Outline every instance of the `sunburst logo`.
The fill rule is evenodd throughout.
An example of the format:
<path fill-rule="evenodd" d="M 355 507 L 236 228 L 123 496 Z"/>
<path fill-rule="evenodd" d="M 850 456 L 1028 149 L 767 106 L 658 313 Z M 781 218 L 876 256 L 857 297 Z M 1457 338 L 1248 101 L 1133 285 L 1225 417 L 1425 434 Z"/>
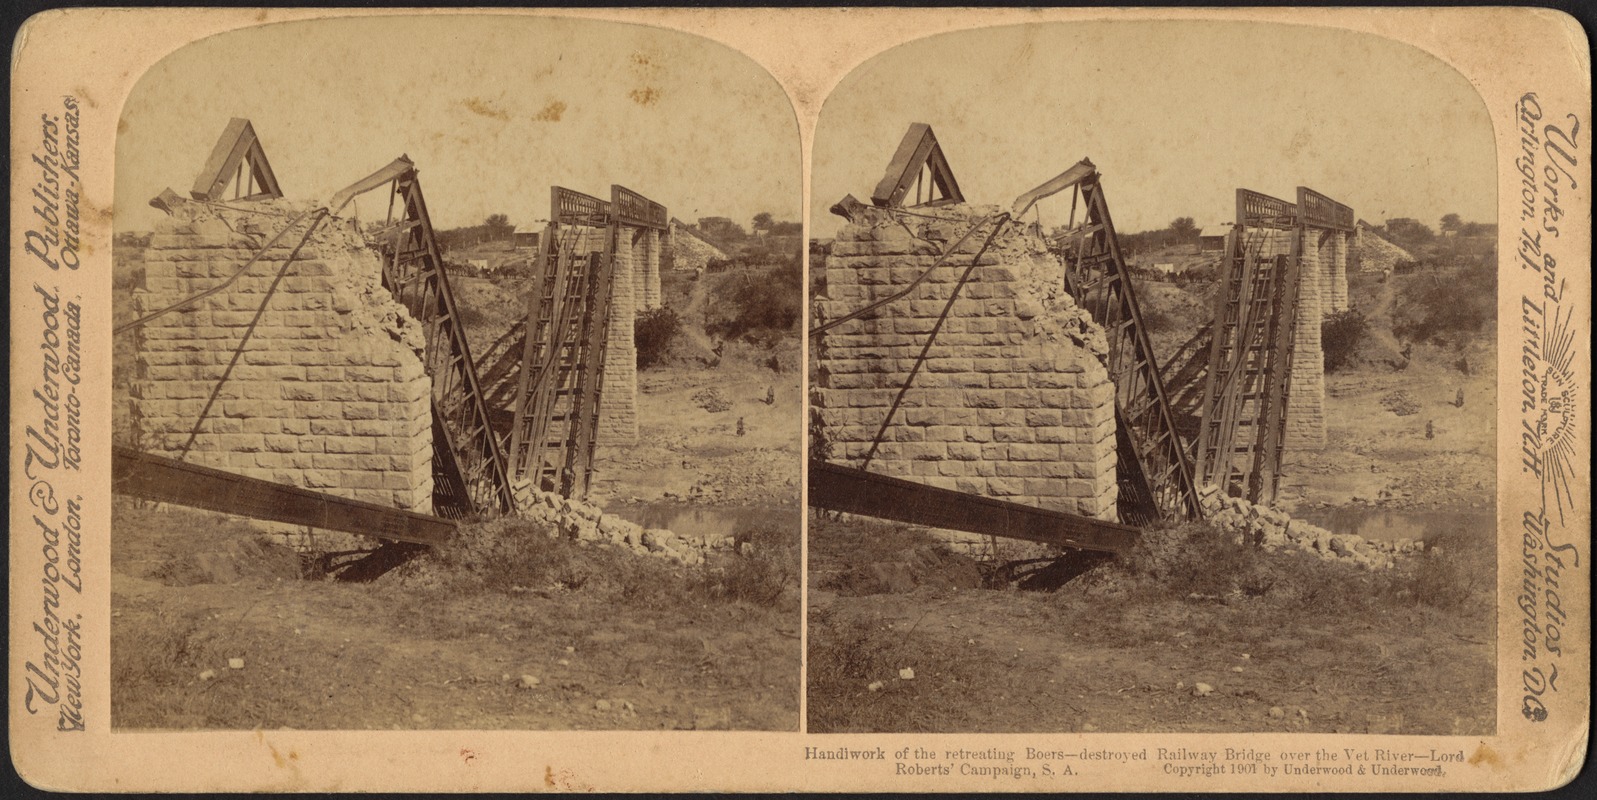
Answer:
<path fill-rule="evenodd" d="M 1542 475 L 1543 504 L 1546 508 L 1549 487 L 1562 524 L 1566 505 L 1571 501 L 1572 475 L 1576 462 L 1576 424 L 1578 419 L 1579 403 L 1573 366 L 1576 353 L 1576 342 L 1571 317 L 1558 307 L 1554 306 L 1554 319 L 1543 332 L 1542 350 L 1547 367 L 1541 378 L 1538 396 L 1541 412 L 1535 426 L 1543 463 L 1547 465 Z"/>

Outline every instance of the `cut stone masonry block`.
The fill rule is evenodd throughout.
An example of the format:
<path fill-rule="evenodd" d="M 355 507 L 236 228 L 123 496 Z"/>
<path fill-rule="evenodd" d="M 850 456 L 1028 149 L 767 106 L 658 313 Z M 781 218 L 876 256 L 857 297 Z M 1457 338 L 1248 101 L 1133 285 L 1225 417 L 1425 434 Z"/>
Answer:
<path fill-rule="evenodd" d="M 1114 389 L 1102 360 L 1105 349 L 1103 333 L 1062 289 L 1062 268 L 1040 239 L 1008 228 L 988 248 L 955 301 L 908 393 L 871 457 L 870 470 L 934 486 L 1104 519 L 1115 519 L 1117 500 Z M 818 363 L 816 404 L 833 461 L 858 466 L 871 449 L 878 430 L 964 271 L 982 244 L 985 235 L 973 237 L 910 294 L 869 317 L 828 331 L 812 352 Z M 827 297 L 817 302 L 817 322 L 833 319 L 903 290 L 931 266 L 946 243 L 956 241 L 989 210 L 960 205 L 937 208 L 938 221 L 906 216 L 897 221 L 884 211 L 842 228 L 827 261 Z"/>
<path fill-rule="evenodd" d="M 137 354 L 131 391 L 136 442 L 144 450 L 245 475 L 394 507 L 431 512 L 432 500 L 430 382 L 421 363 L 422 330 L 381 284 L 381 264 L 349 220 L 325 219 L 285 268 L 285 261 L 307 224 L 302 221 L 222 292 L 137 328 Z M 246 211 L 194 202 L 179 202 L 155 232 L 146 255 L 144 281 L 132 293 L 133 309 L 143 316 L 218 285 L 240 271 L 259 248 L 303 209 L 283 200 L 250 201 Z"/>

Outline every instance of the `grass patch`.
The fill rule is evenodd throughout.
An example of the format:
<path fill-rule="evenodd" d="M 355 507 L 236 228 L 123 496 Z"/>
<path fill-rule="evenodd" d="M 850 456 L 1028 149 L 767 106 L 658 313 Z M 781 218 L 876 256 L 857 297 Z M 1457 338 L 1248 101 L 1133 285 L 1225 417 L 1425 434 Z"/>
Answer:
<path fill-rule="evenodd" d="M 798 608 L 798 553 L 789 532 L 760 528 L 739 532 L 734 538 L 752 546 L 749 554 L 739 552 L 710 558 L 704 566 L 689 567 L 610 546 L 588 544 L 550 534 L 550 528 L 540 523 L 509 517 L 464 524 L 454 541 L 395 570 L 396 582 L 441 596 L 578 594 L 614 605 L 638 610 L 671 607 L 693 608 L 713 604 L 738 604 L 790 612 Z"/>
<path fill-rule="evenodd" d="M 981 647 L 959 647 L 911 628 L 900 630 L 872 618 L 841 614 L 826 606 L 811 606 L 809 630 L 808 705 L 809 729 L 814 732 L 936 731 L 959 730 L 972 690 L 1003 667 L 993 655 Z M 900 679 L 900 669 L 913 665 L 914 677 L 910 680 Z"/>
<path fill-rule="evenodd" d="M 1403 558 L 1394 569 L 1374 571 L 1339 561 L 1328 561 L 1291 547 L 1272 552 L 1237 541 L 1232 535 L 1200 522 L 1145 530 L 1136 547 L 1127 556 L 1108 561 L 1060 589 L 1061 598 L 1125 603 L 1177 600 L 1204 600 L 1231 603 L 1255 600 L 1271 611 L 1289 615 L 1335 608 L 1344 613 L 1371 613 L 1421 607 L 1470 616 L 1491 612 L 1494 563 L 1485 548 L 1454 541 L 1432 551 Z"/>

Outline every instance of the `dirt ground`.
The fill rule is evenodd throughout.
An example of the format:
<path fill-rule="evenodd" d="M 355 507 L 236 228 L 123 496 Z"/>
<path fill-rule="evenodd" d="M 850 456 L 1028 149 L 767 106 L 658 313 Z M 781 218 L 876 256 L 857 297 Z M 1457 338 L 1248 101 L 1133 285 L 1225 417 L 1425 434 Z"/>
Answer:
<path fill-rule="evenodd" d="M 603 504 L 672 501 L 718 504 L 798 506 L 802 396 L 796 373 L 777 373 L 763 366 L 729 359 L 713 368 L 672 367 L 640 372 L 639 441 L 637 445 L 600 451 L 593 496 Z M 713 413 L 693 398 L 710 389 L 720 394 L 731 407 Z"/>
<path fill-rule="evenodd" d="M 897 581 L 860 584 L 861 563 L 926 565 L 931 559 L 909 557 L 934 542 L 924 531 L 860 519 L 812 519 L 810 530 L 810 731 L 1161 731 L 1482 734 L 1495 730 L 1495 554 L 1490 541 L 1452 540 L 1447 561 L 1419 562 L 1380 577 L 1273 558 L 1270 569 L 1285 577 L 1274 587 L 1212 595 L 1160 590 L 1159 578 L 1096 570 L 1052 593 L 1016 590 L 1014 583 L 950 586 L 947 570 Z M 1391 353 L 1326 376 L 1327 446 L 1288 454 L 1278 507 L 1290 512 L 1347 508 L 1490 513 L 1495 498 L 1495 355 L 1488 340 L 1463 347 L 1415 346 L 1403 360 L 1389 330 L 1393 288 L 1362 279 L 1354 289 L 1371 324 L 1373 350 Z M 1143 308 L 1165 328 L 1155 336 L 1162 351 L 1170 351 L 1206 316 L 1202 284 L 1186 289 L 1150 280 Z M 888 542 L 894 553 L 862 548 L 866 541 Z"/>
<path fill-rule="evenodd" d="M 1180 599 L 1127 604 L 1019 591 L 919 589 L 909 593 L 847 598 L 812 591 L 812 629 L 810 731 L 1010 732 L 1039 731 L 1166 732 L 1290 732 L 1484 734 L 1496 729 L 1491 693 L 1495 678 L 1490 627 L 1419 608 L 1391 614 L 1347 616 L 1335 611 L 1284 619 L 1245 604 Z M 833 662 L 851 634 L 896 658 L 874 669 L 817 679 L 816 647 L 822 647 Z M 1213 690 L 1200 695 L 1200 682 Z"/>
<path fill-rule="evenodd" d="M 113 724 L 119 728 L 484 729 L 797 729 L 799 633 L 796 528 L 785 533 L 793 584 L 772 607 L 732 601 L 628 598 L 584 590 L 455 593 L 415 589 L 381 580 L 371 585 L 299 579 L 297 558 L 284 548 L 261 548 L 246 522 L 182 509 L 151 512 L 124 502 L 113 522 Z M 747 505 L 795 509 L 797 460 L 797 427 L 781 443 L 776 409 L 763 403 L 765 385 L 753 369 L 720 384 L 734 400 L 733 412 L 745 416 L 746 436 L 738 437 L 719 419 L 671 425 L 701 409 L 669 406 L 691 396 L 683 376 L 645 375 L 662 393 L 645 392 L 642 456 L 608 452 L 605 463 L 672 459 L 655 473 L 638 466 L 617 476 L 601 465 L 614 496 L 660 499 L 677 486 L 727 486 L 728 490 L 703 494 Z M 523 674 L 540 679 L 535 688 L 521 687 Z M 785 402 L 796 403 L 797 387 L 788 386 Z M 232 658 L 243 658 L 243 669 L 229 669 Z"/>
<path fill-rule="evenodd" d="M 386 578 L 363 584 L 304 578 L 302 559 L 286 548 L 261 544 L 258 529 L 239 519 L 178 508 L 154 510 L 120 499 L 112 521 L 112 723 L 119 729 L 219 728 L 380 729 L 798 729 L 800 678 L 798 479 L 801 418 L 798 373 L 772 371 L 771 359 L 735 348 L 713 368 L 684 362 L 640 372 L 639 445 L 600 449 L 594 498 L 610 510 L 629 503 L 678 504 L 685 509 L 731 506 L 795 523 L 733 532 L 760 545 L 754 557 L 729 556 L 698 569 L 661 567 L 655 560 L 620 554 L 590 554 L 579 576 L 542 586 L 491 586 L 468 591 L 422 588 Z M 502 325 L 521 308 L 486 280 L 461 280 L 477 329 Z M 737 566 L 768 590 L 759 603 L 714 591 Z M 729 408 L 708 412 L 694 395 L 714 387 Z"/>

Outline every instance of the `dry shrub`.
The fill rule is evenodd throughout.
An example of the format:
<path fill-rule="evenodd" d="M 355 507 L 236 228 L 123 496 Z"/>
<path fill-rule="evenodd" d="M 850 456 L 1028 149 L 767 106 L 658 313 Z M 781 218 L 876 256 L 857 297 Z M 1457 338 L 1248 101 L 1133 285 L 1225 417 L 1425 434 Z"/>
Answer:
<path fill-rule="evenodd" d="M 577 592 L 625 605 L 650 607 L 700 605 L 707 601 L 775 607 L 787 599 L 796 605 L 798 564 L 797 548 L 772 534 L 757 531 L 738 533 L 739 540 L 754 542 L 753 554 L 712 558 L 709 565 L 689 567 L 605 543 L 586 544 L 552 535 L 548 525 L 511 517 L 462 524 L 455 540 L 395 570 L 390 581 L 405 587 L 443 592 L 456 596 L 486 593 L 517 595 L 528 592 Z"/>
<path fill-rule="evenodd" d="M 1137 602 L 1260 599 L 1273 612 L 1292 614 L 1337 609 L 1339 613 L 1359 613 L 1425 606 L 1444 611 L 1475 614 L 1490 606 L 1493 566 L 1481 547 L 1456 546 L 1400 559 L 1394 569 L 1374 570 L 1340 560 L 1329 560 L 1291 547 L 1272 552 L 1238 541 L 1234 535 L 1202 523 L 1188 523 L 1144 531 L 1136 547 L 1126 556 L 1110 561 L 1063 586 L 1058 595 L 1067 606 L 1081 601 L 1131 603 Z"/>
<path fill-rule="evenodd" d="M 797 571 L 782 558 L 740 556 L 731 556 L 725 565 L 708 570 L 702 584 L 703 591 L 713 599 L 741 602 L 763 607 L 776 607 L 788 593 L 789 587 L 797 585 Z"/>
<path fill-rule="evenodd" d="M 665 363 L 682 329 L 681 319 L 671 308 L 659 308 L 641 311 L 634 322 L 634 334 L 638 369 L 646 369 Z"/>

